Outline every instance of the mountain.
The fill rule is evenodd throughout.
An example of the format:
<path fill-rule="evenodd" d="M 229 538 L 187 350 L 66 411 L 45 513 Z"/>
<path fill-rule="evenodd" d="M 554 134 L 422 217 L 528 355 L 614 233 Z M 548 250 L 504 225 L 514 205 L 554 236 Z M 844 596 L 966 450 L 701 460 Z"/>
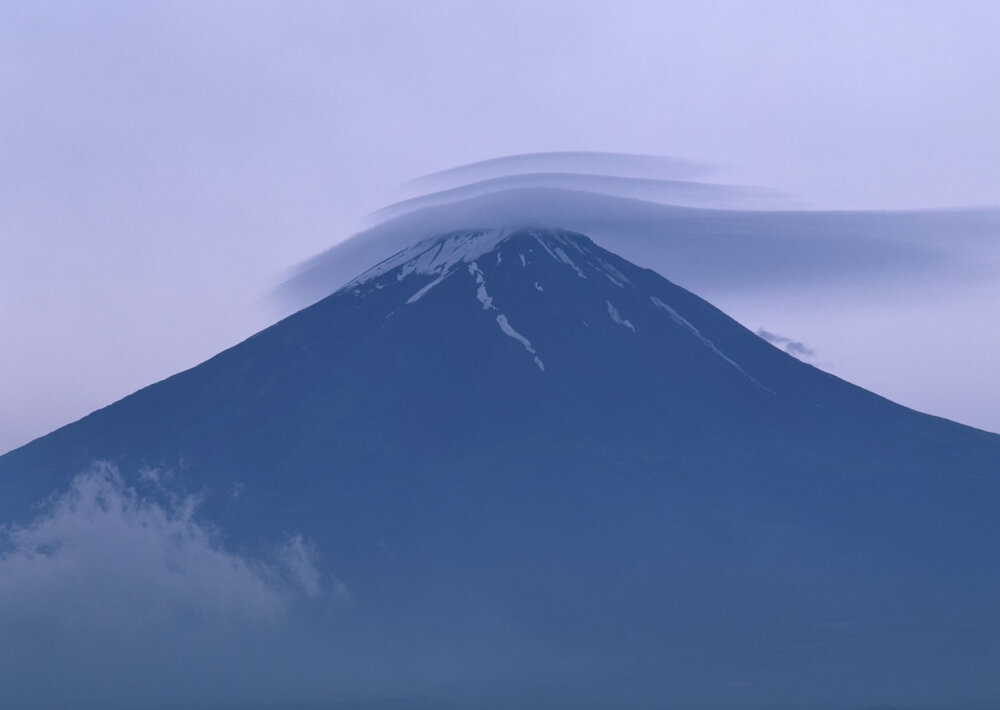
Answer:
<path fill-rule="evenodd" d="M 239 546 L 251 547 L 292 529 L 312 540 L 356 601 L 341 629 L 362 658 L 452 669 L 476 667 L 434 707 L 867 707 L 890 702 L 932 707 L 1000 703 L 1000 437 L 906 409 L 792 358 L 770 345 L 698 297 L 569 231 L 525 228 L 458 231 L 419 242 L 369 270 L 334 294 L 186 372 L 155 384 L 0 458 L 3 519 L 16 519 L 94 459 L 112 460 L 130 477 L 146 466 L 171 467 L 186 486 L 209 492 L 203 512 Z"/>

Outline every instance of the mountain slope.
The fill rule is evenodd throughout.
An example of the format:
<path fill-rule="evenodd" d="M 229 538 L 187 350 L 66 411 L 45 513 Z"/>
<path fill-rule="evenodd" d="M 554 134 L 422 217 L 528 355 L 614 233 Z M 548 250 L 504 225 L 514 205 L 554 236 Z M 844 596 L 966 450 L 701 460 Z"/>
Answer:
<path fill-rule="evenodd" d="M 205 510 L 241 546 L 293 529 L 311 538 L 359 602 L 345 623 L 375 660 L 390 641 L 412 660 L 434 650 L 448 667 L 461 667 L 470 654 L 496 673 L 456 693 L 457 705 L 507 706 L 513 693 L 523 707 L 700 704 L 707 707 L 794 706 L 798 703 L 957 702 L 1000 701 L 1000 686 L 989 671 L 999 659 L 1000 437 L 905 409 L 789 357 L 689 292 L 596 246 L 584 236 L 554 229 L 460 231 L 421 242 L 371 269 L 342 290 L 210 360 L 0 458 L 4 516 L 18 516 L 94 459 L 111 459 L 133 476 L 144 464 L 172 466 L 189 486 L 211 492 Z"/>

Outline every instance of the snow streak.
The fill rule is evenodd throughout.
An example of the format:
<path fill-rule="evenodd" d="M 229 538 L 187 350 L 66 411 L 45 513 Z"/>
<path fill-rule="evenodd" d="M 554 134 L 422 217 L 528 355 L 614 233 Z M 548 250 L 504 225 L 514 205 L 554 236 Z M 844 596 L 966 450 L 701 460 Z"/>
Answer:
<path fill-rule="evenodd" d="M 636 330 L 633 324 L 629 320 L 623 319 L 615 307 L 608 300 L 606 302 L 609 315 L 614 322 L 635 332 Z"/>
<path fill-rule="evenodd" d="M 711 340 L 706 337 L 695 327 L 670 306 L 655 296 L 650 296 L 651 302 L 656 306 L 667 313 L 674 322 L 684 328 L 701 342 L 707 348 L 757 385 L 765 389 L 767 389 L 748 374 L 734 361 L 722 352 Z"/>

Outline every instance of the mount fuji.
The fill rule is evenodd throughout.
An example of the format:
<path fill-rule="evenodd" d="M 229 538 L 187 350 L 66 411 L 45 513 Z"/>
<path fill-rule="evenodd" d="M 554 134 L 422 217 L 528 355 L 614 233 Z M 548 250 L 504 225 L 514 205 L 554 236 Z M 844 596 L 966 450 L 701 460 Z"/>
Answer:
<path fill-rule="evenodd" d="M 546 227 L 457 231 L 418 242 L 359 276 L 338 291 L 215 357 L 0 457 L 1 519 L 16 520 L 94 460 L 113 460 L 127 478 L 147 467 L 170 467 L 187 487 L 208 492 L 202 511 L 235 545 L 250 548 L 291 529 L 310 539 L 354 599 L 338 630 L 358 649 L 358 658 L 457 669 L 446 692 L 416 690 L 390 707 L 597 708 L 999 707 L 1000 686 L 1000 437 L 905 408 L 810 366 L 777 349 L 692 293 L 603 249 L 581 234 Z"/>

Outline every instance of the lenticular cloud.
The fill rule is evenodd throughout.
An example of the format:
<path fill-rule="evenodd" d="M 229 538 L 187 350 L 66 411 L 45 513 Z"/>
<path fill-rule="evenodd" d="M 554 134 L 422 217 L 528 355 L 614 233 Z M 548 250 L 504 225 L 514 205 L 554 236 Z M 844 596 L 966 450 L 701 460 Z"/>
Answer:
<path fill-rule="evenodd" d="M 992 209 L 885 211 L 819 211 L 798 208 L 781 193 L 711 181 L 709 169 L 663 157 L 598 153 L 543 153 L 504 157 L 445 170 L 406 183 L 407 198 L 374 212 L 367 228 L 298 266 L 276 293 L 286 304 L 298 308 L 325 297 L 377 262 L 423 239 L 454 230 L 532 226 L 560 228 L 583 233 L 629 260 L 654 269 L 679 284 L 702 295 L 723 300 L 761 294 L 840 296 L 847 289 L 867 302 L 908 293 L 923 293 L 929 285 L 948 288 L 957 282 L 990 282 L 998 273 L 990 266 L 1000 253 L 1000 211 Z"/>

